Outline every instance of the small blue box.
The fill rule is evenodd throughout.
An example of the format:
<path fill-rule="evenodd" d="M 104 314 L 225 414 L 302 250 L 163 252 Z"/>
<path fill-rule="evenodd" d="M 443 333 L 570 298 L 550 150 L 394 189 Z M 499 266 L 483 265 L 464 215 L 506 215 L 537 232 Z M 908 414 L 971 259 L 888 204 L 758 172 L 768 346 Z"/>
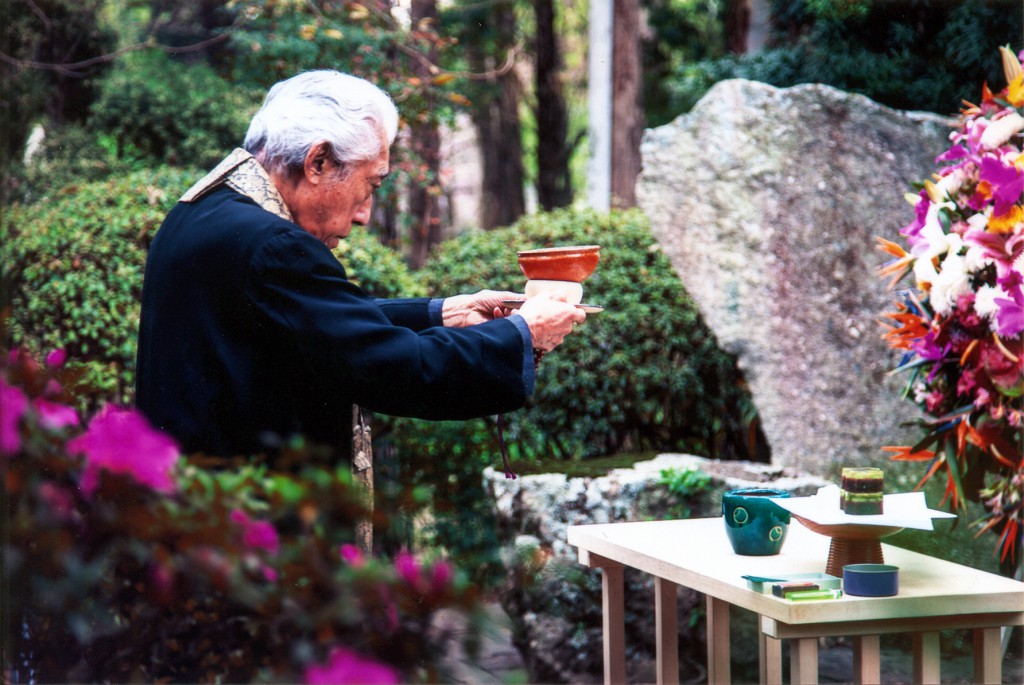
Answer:
<path fill-rule="evenodd" d="M 849 595 L 868 597 L 882 597 L 893 596 L 898 593 L 898 567 L 882 564 L 851 564 L 843 567 L 843 588 L 845 593 Z"/>

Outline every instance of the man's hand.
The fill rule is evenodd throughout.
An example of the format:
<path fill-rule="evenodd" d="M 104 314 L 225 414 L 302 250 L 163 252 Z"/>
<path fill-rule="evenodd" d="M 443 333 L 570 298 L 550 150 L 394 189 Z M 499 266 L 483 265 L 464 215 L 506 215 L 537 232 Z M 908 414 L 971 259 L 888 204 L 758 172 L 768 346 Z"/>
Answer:
<path fill-rule="evenodd" d="M 585 312 L 571 304 L 552 299 L 548 293 L 542 293 L 526 300 L 517 313 L 525 319 L 532 335 L 534 348 L 547 353 L 559 345 L 572 330 L 575 324 L 582 323 L 586 318 Z"/>
<path fill-rule="evenodd" d="M 503 300 L 510 299 L 523 299 L 524 295 L 517 293 L 504 291 L 482 290 L 477 293 L 453 296 L 445 299 L 442 308 L 443 326 L 448 327 L 467 327 L 505 316 L 509 313 L 503 306 Z"/>

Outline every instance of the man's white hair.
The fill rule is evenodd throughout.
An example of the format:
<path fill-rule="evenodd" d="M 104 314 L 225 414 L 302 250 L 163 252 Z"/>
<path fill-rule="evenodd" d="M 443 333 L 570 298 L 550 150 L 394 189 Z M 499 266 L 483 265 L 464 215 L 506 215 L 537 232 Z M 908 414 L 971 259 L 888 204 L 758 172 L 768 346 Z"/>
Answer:
<path fill-rule="evenodd" d="M 398 124 L 398 111 L 392 99 L 378 87 L 363 79 L 333 70 L 317 70 L 302 73 L 274 85 L 268 93 L 260 109 L 252 119 L 243 145 L 265 168 L 291 176 L 301 173 L 306 155 L 313 144 L 325 140 L 330 143 L 335 162 L 343 166 L 375 158 L 380 152 L 382 129 L 390 146 L 396 137 Z"/>

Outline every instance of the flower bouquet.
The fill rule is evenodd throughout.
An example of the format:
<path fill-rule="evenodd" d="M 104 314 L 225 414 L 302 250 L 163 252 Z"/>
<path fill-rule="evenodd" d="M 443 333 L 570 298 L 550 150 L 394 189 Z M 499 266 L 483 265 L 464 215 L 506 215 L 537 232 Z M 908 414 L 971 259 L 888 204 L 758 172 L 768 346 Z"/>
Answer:
<path fill-rule="evenodd" d="M 920 185 L 919 193 L 907 195 L 915 209 L 914 220 L 900 231 L 907 247 L 879 238 L 880 249 L 895 258 L 878 269 L 893 288 L 903 277 L 912 277 L 917 288 L 902 292 L 895 311 L 886 314 L 888 344 L 906 353 L 893 373 L 908 373 L 905 394 L 925 410 L 924 437 L 915 445 L 882 447 L 897 460 L 929 463 L 919 487 L 936 473 L 946 473 L 946 488 L 942 503 L 963 510 L 966 498 L 983 501 L 987 515 L 975 525 L 998 534 L 1001 563 L 1015 564 L 1019 553 L 1022 524 L 1024 413 L 1024 291 L 1022 285 L 1024 266 L 1024 82 L 1020 59 L 1007 48 L 1000 49 L 1008 86 L 995 94 L 985 84 L 980 104 L 965 103 L 949 149 L 937 157 L 938 171 Z"/>

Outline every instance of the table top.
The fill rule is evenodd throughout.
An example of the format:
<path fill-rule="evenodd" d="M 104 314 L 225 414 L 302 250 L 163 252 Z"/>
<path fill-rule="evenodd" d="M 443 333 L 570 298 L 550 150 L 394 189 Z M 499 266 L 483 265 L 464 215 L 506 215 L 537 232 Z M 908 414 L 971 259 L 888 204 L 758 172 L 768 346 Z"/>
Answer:
<path fill-rule="evenodd" d="M 597 555 L 726 601 L 787 624 L 862 621 L 974 614 L 1007 614 L 1005 625 L 1024 625 L 1024 583 L 883 543 L 884 562 L 899 567 L 899 592 L 895 597 L 869 598 L 846 595 L 836 600 L 793 602 L 749 589 L 743 575 L 775 577 L 781 574 L 825 572 L 831 538 L 810 531 L 795 521 L 790 525 L 781 553 L 773 556 L 742 556 L 734 553 L 726 535 L 722 517 L 696 519 L 581 525 L 568 528 L 568 542 L 584 554 Z"/>

